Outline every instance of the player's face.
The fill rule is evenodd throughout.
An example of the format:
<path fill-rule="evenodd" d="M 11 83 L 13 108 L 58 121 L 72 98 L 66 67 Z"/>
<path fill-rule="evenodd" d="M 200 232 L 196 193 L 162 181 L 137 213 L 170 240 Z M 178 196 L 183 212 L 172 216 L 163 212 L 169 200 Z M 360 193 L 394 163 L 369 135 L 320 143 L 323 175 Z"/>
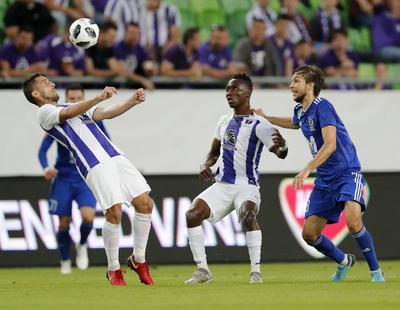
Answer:
<path fill-rule="evenodd" d="M 78 89 L 71 89 L 73 90 L 69 90 L 66 95 L 66 101 L 69 103 L 73 103 L 80 102 L 84 100 L 84 93 L 82 90 Z"/>
<path fill-rule="evenodd" d="M 32 94 L 38 99 L 42 102 L 51 102 L 55 103 L 59 100 L 59 96 L 55 88 L 55 84 L 43 76 L 40 76 L 36 78 L 35 89 Z"/>
<path fill-rule="evenodd" d="M 303 76 L 298 74 L 299 73 L 295 73 L 292 77 L 292 79 L 290 85 L 290 89 L 291 89 L 294 101 L 298 102 L 299 103 L 303 101 L 306 96 L 308 87 L 307 86 L 306 82 Z"/>
<path fill-rule="evenodd" d="M 232 108 L 236 108 L 246 101 L 247 100 L 249 91 L 246 85 L 239 80 L 235 79 L 233 79 L 228 82 L 228 84 L 226 88 L 226 98 L 230 107 Z"/>

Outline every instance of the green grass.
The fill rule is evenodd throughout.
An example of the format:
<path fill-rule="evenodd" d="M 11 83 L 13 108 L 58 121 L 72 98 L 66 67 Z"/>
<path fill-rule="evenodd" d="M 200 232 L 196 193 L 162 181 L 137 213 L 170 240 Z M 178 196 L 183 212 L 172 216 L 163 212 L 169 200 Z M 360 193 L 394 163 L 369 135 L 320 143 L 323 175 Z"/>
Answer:
<path fill-rule="evenodd" d="M 197 286 L 186 286 L 182 284 L 191 274 L 195 267 L 186 265 L 178 266 L 152 266 L 152 272 L 156 285 L 152 287 L 147 287 L 140 284 L 135 274 L 130 271 L 125 276 L 128 283 L 128 287 L 111 287 L 106 282 L 104 268 L 95 267 L 85 271 L 74 270 L 71 275 L 63 276 L 59 274 L 58 268 L 0 268 L 0 310 L 17 309 L 67 309 L 72 310 L 83 309 L 87 310 L 110 309 L 188 309 L 316 309 L 400 309 L 400 261 L 384 261 L 382 265 L 386 278 L 386 283 L 371 283 L 366 263 L 359 263 L 350 272 L 345 283 L 332 283 L 329 279 L 335 268 L 335 264 L 322 262 L 308 263 L 263 264 L 264 283 L 260 285 L 248 285 L 249 266 L 245 264 L 219 265 L 210 265 L 216 279 L 213 283 Z"/>

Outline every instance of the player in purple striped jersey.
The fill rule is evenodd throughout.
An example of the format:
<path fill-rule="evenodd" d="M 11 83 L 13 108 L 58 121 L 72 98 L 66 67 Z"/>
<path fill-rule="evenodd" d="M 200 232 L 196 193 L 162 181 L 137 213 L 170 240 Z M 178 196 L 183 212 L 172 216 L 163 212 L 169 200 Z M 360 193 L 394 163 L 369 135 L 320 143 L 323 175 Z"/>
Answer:
<path fill-rule="evenodd" d="M 153 205 L 149 194 L 150 188 L 145 179 L 126 157 L 122 151 L 101 132 L 95 122 L 116 117 L 126 112 L 136 105 L 145 101 L 145 93 L 143 89 L 136 90 L 131 97 L 121 103 L 112 105 L 106 108 L 96 107 L 98 103 L 110 98 L 116 93 L 116 89 L 112 87 L 105 87 L 101 93 L 92 99 L 70 105 L 66 104 L 57 104 L 59 96 L 55 89 L 55 84 L 50 81 L 43 74 L 37 73 L 28 78 L 23 84 L 23 91 L 28 101 L 38 106 L 38 120 L 41 127 L 51 136 L 67 148 L 73 154 L 78 171 L 84 179 L 102 208 L 106 218 L 102 232 L 104 245 L 108 261 L 107 277 L 111 285 L 126 285 L 119 261 L 119 239 L 121 227 L 122 204 L 132 205 L 136 212 L 132 225 L 134 234 L 134 247 L 133 254 L 128 259 L 128 267 L 138 273 L 141 281 L 147 285 L 153 284 L 145 257 L 145 251 L 151 224 L 151 216 Z"/>
<path fill-rule="evenodd" d="M 204 242 L 204 237 L 201 225 L 203 220 L 207 220 L 211 223 L 216 223 L 227 215 L 233 210 L 236 210 L 239 220 L 243 222 L 246 230 L 246 238 L 251 264 L 250 283 L 262 283 L 262 277 L 260 269 L 260 263 L 262 236 L 256 217 L 260 206 L 259 176 L 258 167 L 263 146 L 283 159 L 287 156 L 288 150 L 285 141 L 276 129 L 265 119 L 252 113 L 250 107 L 250 98 L 253 86 L 251 79 L 246 74 L 236 74 L 228 83 L 226 89 L 226 97 L 229 105 L 233 110 L 233 114 L 224 116 L 219 121 L 211 148 L 204 163 L 201 167 L 200 178 L 204 180 L 216 180 L 214 184 L 196 197 L 190 209 L 186 214 L 188 238 L 191 250 L 198 268 L 193 274 L 191 279 L 187 280 L 186 284 L 204 283 L 211 282 L 213 278 L 207 264 Z M 220 164 L 214 177 L 211 168 L 217 161 L 221 157 Z"/>
<path fill-rule="evenodd" d="M 365 204 L 363 196 L 365 181 L 361 173 L 361 167 L 355 147 L 342 121 L 329 101 L 318 96 L 325 84 L 322 70 L 316 66 L 304 65 L 295 69 L 290 86 L 296 104 L 293 117 L 279 117 L 265 116 L 261 110 L 255 111 L 263 116 L 273 124 L 281 127 L 293 129 L 301 129 L 308 142 L 313 158 L 294 179 L 293 184 L 296 189 L 301 188 L 305 179 L 316 169 L 316 178 L 315 185 L 307 205 L 303 230 L 303 239 L 317 250 L 338 263 L 337 269 L 332 278 L 333 281 L 344 281 L 349 269 L 356 263 L 354 255 L 344 253 L 330 240 L 322 234 L 325 225 L 338 222 L 341 212 L 345 214 L 348 228 L 368 263 L 372 282 L 384 282 L 384 277 L 377 260 L 372 237 L 363 224 L 362 214 L 365 210 Z"/>

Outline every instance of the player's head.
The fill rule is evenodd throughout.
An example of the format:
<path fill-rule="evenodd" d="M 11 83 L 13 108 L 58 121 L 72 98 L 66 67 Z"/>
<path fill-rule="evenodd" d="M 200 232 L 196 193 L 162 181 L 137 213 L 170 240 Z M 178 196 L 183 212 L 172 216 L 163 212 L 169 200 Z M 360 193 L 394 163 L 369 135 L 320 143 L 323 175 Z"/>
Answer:
<path fill-rule="evenodd" d="M 49 80 L 44 74 L 40 73 L 35 73 L 23 82 L 22 87 L 25 96 L 28 101 L 40 107 L 46 103 L 55 104 L 59 101 L 59 96 L 55 88 L 55 84 Z"/>
<path fill-rule="evenodd" d="M 77 83 L 75 84 L 70 84 L 66 87 L 65 94 L 66 102 L 70 103 L 74 103 L 83 101 L 84 99 L 84 89 L 82 85 Z"/>
<path fill-rule="evenodd" d="M 231 108 L 236 108 L 243 104 L 249 103 L 249 101 L 253 88 L 253 84 L 250 77 L 244 73 L 242 74 L 238 74 L 234 75 L 228 83 L 226 87 L 226 97 L 229 104 Z"/>
<path fill-rule="evenodd" d="M 325 84 L 323 71 L 319 67 L 312 65 L 304 65 L 295 69 L 292 76 L 292 80 L 290 84 L 290 88 L 293 94 L 293 97 L 296 102 L 302 102 L 307 95 L 317 97 L 322 89 L 326 86 Z"/>

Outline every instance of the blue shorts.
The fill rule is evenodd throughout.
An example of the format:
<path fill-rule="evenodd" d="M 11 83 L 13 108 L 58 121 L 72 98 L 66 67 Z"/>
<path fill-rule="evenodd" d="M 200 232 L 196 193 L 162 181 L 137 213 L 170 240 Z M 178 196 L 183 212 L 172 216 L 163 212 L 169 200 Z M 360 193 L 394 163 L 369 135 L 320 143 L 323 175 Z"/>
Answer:
<path fill-rule="evenodd" d="M 71 217 L 72 213 L 72 201 L 76 201 L 79 207 L 89 207 L 96 208 L 96 200 L 94 196 L 89 188 L 86 184 L 83 179 L 74 177 L 70 178 L 56 177 L 52 183 L 50 195 L 49 200 L 49 213 L 54 215 Z"/>
<path fill-rule="evenodd" d="M 349 171 L 336 178 L 331 182 L 327 183 L 317 177 L 314 188 L 310 196 L 305 213 L 305 218 L 314 215 L 327 219 L 328 224 L 336 223 L 339 221 L 340 215 L 344 208 L 345 201 L 357 201 L 361 206 L 361 211 L 365 212 L 365 203 L 363 195 L 363 190 L 366 183 L 361 173 L 357 171 Z"/>

